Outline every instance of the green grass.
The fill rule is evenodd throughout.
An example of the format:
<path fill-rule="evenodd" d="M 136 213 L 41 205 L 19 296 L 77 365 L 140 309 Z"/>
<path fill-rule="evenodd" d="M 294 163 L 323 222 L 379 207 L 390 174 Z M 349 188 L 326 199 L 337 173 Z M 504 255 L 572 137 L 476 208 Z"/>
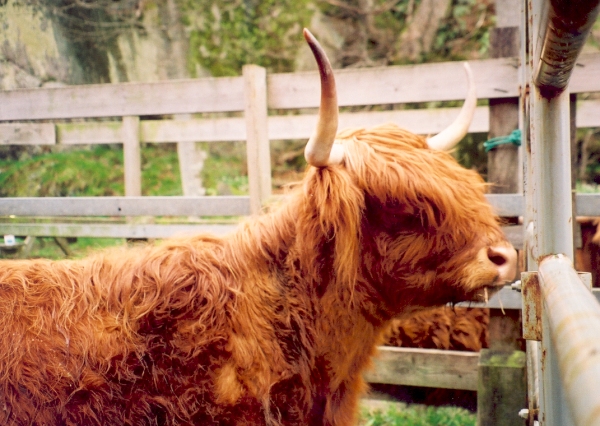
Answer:
<path fill-rule="evenodd" d="M 69 258 L 76 259 L 84 257 L 96 251 L 111 247 L 118 246 L 126 244 L 124 238 L 93 238 L 79 237 L 76 241 L 69 244 L 69 247 L 73 253 Z M 65 255 L 53 238 L 36 238 L 33 248 L 29 257 L 33 258 L 38 257 L 42 257 L 48 259 L 65 259 Z"/>
<path fill-rule="evenodd" d="M 456 407 L 436 407 L 417 405 L 408 405 L 390 404 L 388 408 L 383 410 L 376 409 L 374 410 L 363 409 L 359 423 L 360 426 L 474 426 L 476 423 L 476 415 L 464 409 Z"/>
<path fill-rule="evenodd" d="M 41 196 L 113 196 L 124 195 L 123 149 L 102 145 L 95 145 L 91 149 L 48 152 L 18 161 L 0 161 L 0 196 L 8 197 Z M 177 153 L 173 145 L 144 145 L 141 150 L 142 162 L 142 195 L 182 195 L 181 185 Z"/>
<path fill-rule="evenodd" d="M 82 258 L 96 251 L 112 247 L 125 245 L 127 240 L 119 238 L 96 238 L 80 237 L 68 245 L 72 253 L 69 258 L 75 259 Z M 34 243 L 28 258 L 44 258 L 56 260 L 68 258 L 67 257 L 53 238 L 45 237 L 36 237 Z M 4 254 L 3 252 L 2 257 L 7 258 L 14 258 L 16 254 Z M 18 238 L 17 241 L 22 241 L 22 238 Z"/>
<path fill-rule="evenodd" d="M 123 149 L 105 145 L 96 145 L 89 149 L 47 152 L 17 161 L 0 161 L 0 196 L 7 197 L 62 196 L 117 196 L 124 195 Z M 201 176 L 207 195 L 227 194 L 240 195 L 248 194 L 248 182 L 245 155 L 245 146 L 233 143 L 221 143 L 202 146 L 209 154 L 205 161 Z M 143 144 L 141 149 L 142 165 L 142 195 L 155 196 L 182 195 L 182 190 L 178 158 L 175 144 Z"/>
<path fill-rule="evenodd" d="M 577 182 L 576 187 L 576 191 L 579 193 L 596 193 L 600 192 L 600 186 L 596 184 L 592 183 L 589 183 Z"/>

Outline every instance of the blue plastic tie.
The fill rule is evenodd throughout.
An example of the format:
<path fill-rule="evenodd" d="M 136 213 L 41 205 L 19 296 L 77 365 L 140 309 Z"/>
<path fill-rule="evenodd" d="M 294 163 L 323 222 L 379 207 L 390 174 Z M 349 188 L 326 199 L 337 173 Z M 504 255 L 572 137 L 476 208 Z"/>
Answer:
<path fill-rule="evenodd" d="M 517 146 L 521 146 L 521 131 L 518 129 L 513 131 L 510 135 L 506 136 L 502 136 L 490 139 L 483 144 L 486 152 L 490 151 L 498 146 L 511 143 Z"/>

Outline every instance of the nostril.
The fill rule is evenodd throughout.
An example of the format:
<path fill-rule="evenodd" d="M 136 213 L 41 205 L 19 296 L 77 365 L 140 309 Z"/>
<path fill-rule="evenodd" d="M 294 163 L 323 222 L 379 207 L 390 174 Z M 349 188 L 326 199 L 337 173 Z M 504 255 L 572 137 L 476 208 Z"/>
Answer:
<path fill-rule="evenodd" d="M 505 264 L 506 263 L 506 259 L 504 257 L 498 256 L 493 256 L 489 258 L 492 262 L 498 266 L 501 266 Z"/>
<path fill-rule="evenodd" d="M 517 274 L 517 251 L 508 243 L 506 244 L 501 244 L 490 247 L 487 248 L 487 256 L 489 260 L 495 267 L 498 273 L 498 278 L 500 282 L 506 282 L 514 279 Z"/>
<path fill-rule="evenodd" d="M 498 266 L 501 266 L 507 263 L 508 261 L 507 257 L 502 253 L 496 249 L 492 247 L 488 249 L 488 257 L 491 262 Z"/>

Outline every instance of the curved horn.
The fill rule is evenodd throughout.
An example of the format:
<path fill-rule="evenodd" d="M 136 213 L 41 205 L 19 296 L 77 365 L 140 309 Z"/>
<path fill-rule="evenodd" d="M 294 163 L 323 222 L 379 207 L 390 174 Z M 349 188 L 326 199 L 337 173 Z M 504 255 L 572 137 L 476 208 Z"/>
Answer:
<path fill-rule="evenodd" d="M 322 167 L 332 164 L 338 164 L 342 162 L 344 155 L 343 147 L 339 145 L 334 146 L 335 137 L 337 132 L 338 124 L 338 108 L 335 81 L 330 63 L 323 49 L 313 35 L 305 28 L 303 34 L 317 62 L 321 81 L 321 98 L 317 125 L 315 130 L 308 142 L 305 149 L 305 158 L 308 164 L 317 167 Z"/>
<path fill-rule="evenodd" d="M 475 112 L 477 101 L 476 89 L 474 84 L 472 72 L 470 66 L 465 61 L 464 66 L 467 75 L 468 85 L 468 91 L 466 99 L 458 116 L 452 124 L 438 134 L 427 139 L 428 144 L 431 148 L 439 150 L 448 150 L 453 148 L 467 133 Z"/>

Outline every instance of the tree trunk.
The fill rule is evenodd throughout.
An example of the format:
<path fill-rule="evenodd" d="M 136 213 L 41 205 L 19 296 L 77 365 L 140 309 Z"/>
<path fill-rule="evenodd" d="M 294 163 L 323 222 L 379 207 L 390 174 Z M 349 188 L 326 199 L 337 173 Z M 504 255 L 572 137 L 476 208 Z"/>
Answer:
<path fill-rule="evenodd" d="M 399 39 L 398 54 L 400 57 L 408 59 L 412 61 L 417 61 L 424 55 L 431 51 L 435 37 L 442 20 L 446 17 L 451 1 L 449 0 L 422 0 L 422 1 L 409 21 L 407 28 L 402 34 Z"/>
<path fill-rule="evenodd" d="M 161 23 L 163 47 L 162 51 L 164 56 L 161 60 L 160 70 L 165 73 L 159 77 L 163 79 L 176 79 L 189 78 L 187 67 L 187 59 L 188 44 L 178 7 L 175 0 L 167 0 L 159 3 Z M 197 150 L 195 142 L 179 142 L 177 146 L 183 194 L 187 196 L 197 196 L 205 193 L 200 176 L 206 154 Z M 188 114 L 177 118 L 184 119 L 189 118 Z"/>

